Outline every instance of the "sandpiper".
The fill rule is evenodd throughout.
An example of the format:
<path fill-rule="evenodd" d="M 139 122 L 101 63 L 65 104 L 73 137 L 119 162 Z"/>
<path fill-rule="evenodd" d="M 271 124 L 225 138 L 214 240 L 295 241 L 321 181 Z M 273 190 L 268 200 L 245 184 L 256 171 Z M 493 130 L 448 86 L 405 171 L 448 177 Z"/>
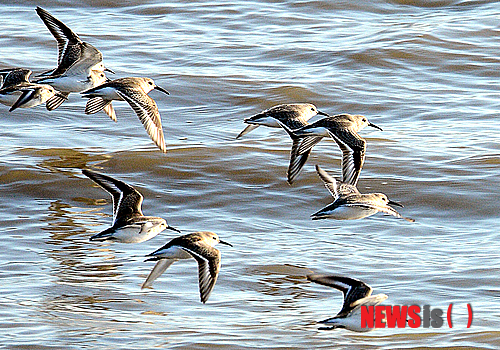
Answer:
<path fill-rule="evenodd" d="M 151 286 L 154 280 L 164 273 L 167 268 L 177 260 L 193 258 L 197 260 L 199 275 L 199 288 L 201 301 L 205 303 L 208 299 L 215 285 L 218 275 L 220 269 L 221 257 L 220 251 L 213 246 L 220 243 L 232 246 L 232 245 L 219 239 L 218 235 L 211 232 L 202 231 L 181 236 L 173 239 L 162 247 L 147 256 L 150 257 L 145 261 L 158 261 L 142 285 L 142 289 Z"/>
<path fill-rule="evenodd" d="M 109 228 L 91 237 L 89 241 L 112 241 L 124 243 L 138 243 L 146 241 L 154 237 L 164 230 L 168 229 L 179 232 L 181 231 L 168 225 L 165 219 L 158 217 L 144 216 L 141 209 L 143 197 L 135 188 L 123 182 L 106 175 L 95 172 L 84 168 L 81 172 L 88 177 L 109 193 L 112 197 L 113 201 L 113 225 Z"/>
<path fill-rule="evenodd" d="M 293 141 L 291 153 L 290 165 L 287 172 L 288 182 L 292 183 L 299 173 L 306 161 L 310 151 L 323 137 L 331 137 L 336 141 L 342 152 L 342 181 L 356 186 L 365 159 L 366 141 L 356 133 L 365 127 L 370 126 L 382 130 L 381 128 L 369 122 L 367 118 L 361 115 L 339 114 L 340 115 L 331 116 L 324 118 L 295 130 L 292 130 L 282 123 L 282 127 L 288 132 Z M 304 160 L 304 155 L 307 155 Z"/>
<path fill-rule="evenodd" d="M 361 327 L 361 306 L 376 306 L 388 298 L 385 294 L 372 295 L 373 289 L 365 283 L 357 279 L 346 277 L 330 275 L 324 275 L 314 274 L 307 276 L 308 280 L 337 289 L 343 292 L 344 300 L 341 311 L 335 316 L 319 322 L 329 326 L 319 328 L 322 330 L 330 330 L 340 328 L 344 328 L 352 331 L 361 332 L 365 332 L 373 330 L 373 328 L 365 327 Z"/>
<path fill-rule="evenodd" d="M 260 125 L 277 128 L 280 127 L 279 121 L 293 130 L 307 125 L 307 121 L 318 114 L 328 116 L 327 114 L 317 110 L 315 105 L 308 103 L 296 103 L 292 104 L 283 104 L 274 106 L 259 113 L 251 117 L 244 119 L 245 123 L 250 124 L 235 138 L 237 139 L 255 129 Z"/>
<path fill-rule="evenodd" d="M 133 109 L 141 121 L 150 137 L 163 152 L 167 151 L 166 149 L 160 114 L 156 102 L 147 94 L 153 89 L 169 94 L 166 90 L 156 85 L 152 79 L 146 78 L 129 77 L 113 80 L 96 87 L 82 92 L 82 97 L 91 99 L 87 103 L 85 111 L 86 114 L 93 114 L 98 112 L 109 105 L 112 100 L 117 100 L 126 101 Z"/>
<path fill-rule="evenodd" d="M 104 66 L 101 52 L 89 43 L 83 41 L 67 26 L 44 9 L 37 7 L 36 11 L 44 23 L 55 38 L 58 46 L 58 65 L 55 69 L 42 73 L 38 82 L 48 83 L 63 93 L 66 98 L 72 92 L 80 92 L 104 83 L 107 80 L 104 71 L 113 72 Z M 60 99 L 56 105 L 55 101 L 50 108 L 56 109 L 65 99 Z"/>
<path fill-rule="evenodd" d="M 46 84 L 31 83 L 29 80 L 30 75 L 32 74 L 32 70 L 21 68 L 14 68 L 0 71 L 1 82 L 2 84 L 0 91 L 0 103 L 12 107 L 8 110 L 11 112 L 18 108 L 30 108 L 46 102 L 47 110 L 51 110 L 51 102 L 55 100 L 64 99 L 65 97 L 58 91 L 51 86 Z"/>
<path fill-rule="evenodd" d="M 323 181 L 326 187 L 334 198 L 334 202 L 311 215 L 313 220 L 330 218 L 340 220 L 361 219 L 375 214 L 379 212 L 392 215 L 396 217 L 404 219 L 410 222 L 414 222 L 416 220 L 404 217 L 388 205 L 393 205 L 403 207 L 402 205 L 396 202 L 389 200 L 385 194 L 379 193 L 361 194 L 355 186 L 343 182 L 339 182 L 316 164 L 316 169 L 319 176 Z"/>

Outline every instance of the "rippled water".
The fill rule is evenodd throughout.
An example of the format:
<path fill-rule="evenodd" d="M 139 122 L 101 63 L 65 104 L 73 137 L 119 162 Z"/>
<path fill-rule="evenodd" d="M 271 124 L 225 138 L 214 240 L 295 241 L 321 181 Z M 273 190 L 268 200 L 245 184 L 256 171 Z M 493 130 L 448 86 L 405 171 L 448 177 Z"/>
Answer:
<path fill-rule="evenodd" d="M 163 118 L 168 154 L 161 154 L 147 136 L 138 119 L 126 103 L 115 103 L 118 124 L 103 114 L 83 115 L 84 101 L 76 95 L 51 114 L 41 107 L 9 113 L 7 108 L 0 108 L 0 186 L 1 200 L 0 286 L 1 344 L 8 349 L 64 349 L 199 348 L 354 348 L 498 348 L 500 341 L 498 212 L 500 108 L 498 59 L 500 5 L 494 1 L 242 1 L 117 2 L 107 1 L 1 3 L 0 68 L 23 66 L 40 73 L 56 64 L 56 43 L 33 9 L 40 4 L 104 53 L 105 64 L 116 72 L 115 77 L 149 76 L 172 94 L 151 93 Z M 238 141 L 233 138 L 245 127 L 241 120 L 277 103 L 308 101 L 330 114 L 346 112 L 363 114 L 385 131 L 363 129 L 361 133 L 368 141 L 367 159 L 358 185 L 362 192 L 379 191 L 406 205 L 400 213 L 416 219 L 416 224 L 380 215 L 357 221 L 311 221 L 309 216 L 332 200 L 313 169 L 315 163 L 338 176 L 339 152 L 332 140 L 320 142 L 293 187 L 284 182 L 291 141 L 283 131 L 261 127 Z M 110 197 L 79 172 L 84 166 L 109 174 L 136 186 L 145 196 L 144 213 L 161 216 L 186 233 L 202 230 L 214 231 L 235 247 L 221 246 L 223 268 L 208 304 L 199 303 L 195 260 L 177 263 L 158 279 L 152 290 L 141 291 L 140 286 L 152 267 L 143 257 L 175 236 L 171 231 L 138 245 L 90 243 L 87 238 L 111 225 Z M 304 276 L 312 271 L 358 277 L 389 297 L 385 304 L 426 304 L 444 309 L 452 302 L 454 328 L 382 329 L 361 335 L 343 330 L 318 331 L 316 321 L 332 316 L 341 308 L 342 296 L 338 291 L 307 282 Z M 474 323 L 467 329 L 467 302 L 474 308 Z"/>

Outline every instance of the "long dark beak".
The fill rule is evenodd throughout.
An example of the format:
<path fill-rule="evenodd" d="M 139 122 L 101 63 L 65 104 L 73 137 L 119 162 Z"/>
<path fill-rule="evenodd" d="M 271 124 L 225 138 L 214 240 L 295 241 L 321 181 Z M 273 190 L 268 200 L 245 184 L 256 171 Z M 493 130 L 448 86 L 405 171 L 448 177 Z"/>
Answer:
<path fill-rule="evenodd" d="M 112 73 L 110 74 L 114 74 L 116 73 L 112 70 L 108 68 L 105 68 L 104 71 L 107 72 Z"/>
<path fill-rule="evenodd" d="M 233 247 L 233 245 L 227 242 L 220 240 L 219 239 L 219 243 L 227 245 Z"/>
<path fill-rule="evenodd" d="M 390 200 L 389 199 L 388 204 L 400 207 L 404 207 L 403 205 L 397 202 L 395 202 Z"/>
<path fill-rule="evenodd" d="M 378 130 L 382 131 L 384 130 L 380 127 L 376 125 L 369 122 L 368 125 L 369 126 L 374 127 L 372 128 L 380 129 Z"/>
<path fill-rule="evenodd" d="M 168 95 L 170 95 L 168 91 L 158 86 L 155 86 L 154 89 L 158 90 Z"/>
<path fill-rule="evenodd" d="M 172 230 L 176 232 L 181 233 L 181 231 L 173 227 L 169 226 L 168 226 L 165 228 Z"/>
<path fill-rule="evenodd" d="M 328 117 L 330 116 L 326 113 L 318 110 L 317 113 L 318 115 L 322 115 Z"/>
<path fill-rule="evenodd" d="M 55 97 L 56 96 L 65 100 L 68 100 L 68 97 L 65 95 L 61 93 L 55 93 Z"/>

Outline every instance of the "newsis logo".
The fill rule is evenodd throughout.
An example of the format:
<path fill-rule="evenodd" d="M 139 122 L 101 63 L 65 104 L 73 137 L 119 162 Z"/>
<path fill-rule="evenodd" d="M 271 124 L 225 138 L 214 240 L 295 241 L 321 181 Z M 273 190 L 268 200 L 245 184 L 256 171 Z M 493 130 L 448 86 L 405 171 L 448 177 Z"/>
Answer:
<path fill-rule="evenodd" d="M 444 325 L 445 319 L 449 328 L 453 328 L 452 319 L 452 308 L 453 304 L 449 304 L 446 314 L 446 316 L 441 308 L 431 308 L 429 304 L 422 307 L 415 305 L 405 306 L 395 305 L 381 305 L 361 306 L 361 328 L 407 328 L 405 327 L 416 328 L 420 327 L 427 328 L 440 328 Z M 468 316 L 467 328 L 471 327 L 473 318 L 473 314 L 471 304 L 467 304 Z"/>

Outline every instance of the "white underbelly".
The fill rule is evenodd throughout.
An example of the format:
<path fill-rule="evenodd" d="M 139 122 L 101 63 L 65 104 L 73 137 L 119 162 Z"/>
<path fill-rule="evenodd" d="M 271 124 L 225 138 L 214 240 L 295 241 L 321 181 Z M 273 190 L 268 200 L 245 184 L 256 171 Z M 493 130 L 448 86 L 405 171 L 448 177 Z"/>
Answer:
<path fill-rule="evenodd" d="M 353 206 L 342 206 L 332 210 L 323 212 L 321 216 L 333 219 L 342 220 L 352 220 L 364 218 L 373 215 L 377 213 L 378 211 L 374 209 L 367 209 L 359 207 Z"/>
<path fill-rule="evenodd" d="M 83 76 L 63 76 L 57 78 L 44 80 L 42 83 L 50 85 L 59 91 L 68 93 L 73 92 L 80 92 L 88 89 L 93 87 L 91 81 L 87 77 Z"/>

